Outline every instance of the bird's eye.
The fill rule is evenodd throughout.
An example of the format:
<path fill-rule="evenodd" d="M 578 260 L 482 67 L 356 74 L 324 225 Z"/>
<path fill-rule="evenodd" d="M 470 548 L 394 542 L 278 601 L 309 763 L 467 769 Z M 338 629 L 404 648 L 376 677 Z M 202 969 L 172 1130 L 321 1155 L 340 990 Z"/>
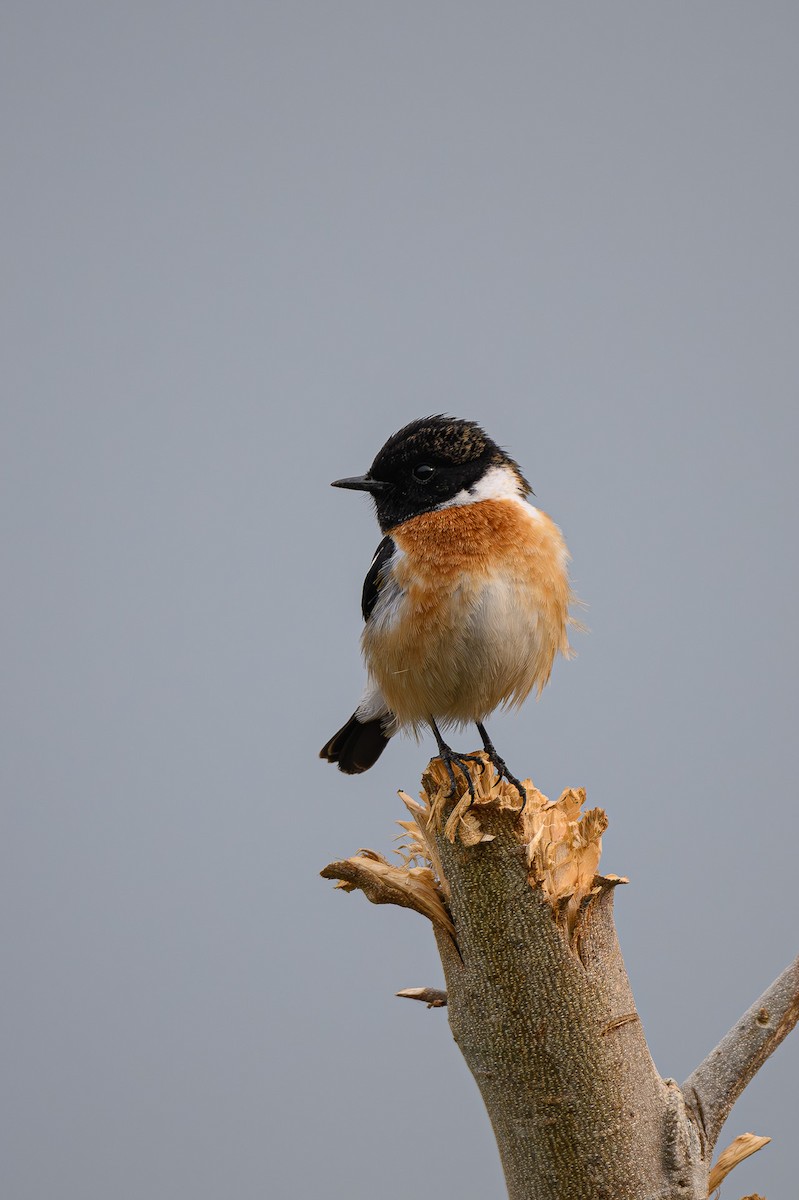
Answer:
<path fill-rule="evenodd" d="M 426 464 L 421 464 L 413 467 L 413 477 L 419 481 L 426 482 L 431 478 L 435 472 L 435 468 L 433 466 Z"/>

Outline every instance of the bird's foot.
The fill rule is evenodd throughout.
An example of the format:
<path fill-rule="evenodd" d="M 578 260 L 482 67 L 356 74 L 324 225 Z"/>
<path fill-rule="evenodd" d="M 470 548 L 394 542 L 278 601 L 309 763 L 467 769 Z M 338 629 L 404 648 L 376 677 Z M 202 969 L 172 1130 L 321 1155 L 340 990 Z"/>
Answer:
<path fill-rule="evenodd" d="M 504 777 L 511 784 L 515 787 L 519 795 L 521 802 L 520 814 L 523 812 L 527 801 L 527 795 L 526 790 L 522 783 L 510 772 L 502 758 L 495 752 L 489 754 L 490 760 L 500 778 Z"/>
<path fill-rule="evenodd" d="M 473 780 L 467 764 L 475 762 L 479 765 L 481 775 L 485 768 L 485 763 L 483 755 L 479 753 L 459 753 L 454 751 L 445 743 L 435 720 L 431 717 L 429 722 L 437 743 L 440 759 L 444 765 L 449 777 L 451 785 L 448 798 L 455 799 L 458 793 L 458 786 L 453 767 L 457 767 L 462 773 L 467 784 L 471 804 L 475 803 L 476 797 Z"/>
<path fill-rule="evenodd" d="M 500 778 L 506 778 L 517 790 L 521 802 L 520 815 L 524 810 L 527 800 L 526 790 L 522 784 L 509 770 L 504 760 L 497 752 L 483 724 L 477 722 L 477 728 L 483 741 L 486 753 Z"/>
<path fill-rule="evenodd" d="M 453 800 L 458 794 L 458 786 L 453 767 L 457 767 L 463 775 L 467 785 L 470 798 L 470 805 L 475 802 L 476 797 L 473 780 L 467 765 L 472 762 L 477 762 L 482 772 L 485 768 L 485 764 L 481 755 L 475 754 L 463 754 L 455 752 L 444 743 L 439 748 L 439 756 L 447 771 L 451 785 L 448 798 Z"/>

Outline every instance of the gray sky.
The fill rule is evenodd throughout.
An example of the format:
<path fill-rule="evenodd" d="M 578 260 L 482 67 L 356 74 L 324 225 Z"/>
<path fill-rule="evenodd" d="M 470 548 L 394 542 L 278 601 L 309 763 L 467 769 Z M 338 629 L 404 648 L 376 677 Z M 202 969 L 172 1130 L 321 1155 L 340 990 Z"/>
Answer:
<path fill-rule="evenodd" d="M 795 952 L 797 573 L 799 10 L 792 4 L 185 3 L 70 4 L 6 1 L 0 42 L 4 171 L 2 481 L 4 651 L 2 911 L 4 971 L 0 1190 L 4 1200 L 151 1200 L 334 1196 L 399 1200 L 420 1189 L 470 1200 L 502 1195 L 499 1165 L 480 1099 L 439 1013 L 392 998 L 398 988 L 441 981 L 431 931 L 415 916 L 335 893 L 316 874 L 327 861 L 363 846 L 389 851 L 402 787 L 414 792 L 432 745 L 395 741 L 370 774 L 348 779 L 316 759 L 318 748 L 351 712 L 361 690 L 359 589 L 379 535 L 367 501 L 328 489 L 330 479 L 363 471 L 387 436 L 411 418 L 442 410 L 477 420 L 522 463 L 542 506 L 565 529 L 590 631 L 539 702 L 489 725 L 508 764 L 550 794 L 580 784 L 610 815 L 603 865 L 633 881 L 617 898 L 618 928 L 650 1046 L 661 1073 L 682 1079 Z M 775 1142 L 735 1172 L 724 1195 L 794 1196 L 799 1035 L 765 1066 L 734 1111 L 723 1138 L 751 1129 Z"/>

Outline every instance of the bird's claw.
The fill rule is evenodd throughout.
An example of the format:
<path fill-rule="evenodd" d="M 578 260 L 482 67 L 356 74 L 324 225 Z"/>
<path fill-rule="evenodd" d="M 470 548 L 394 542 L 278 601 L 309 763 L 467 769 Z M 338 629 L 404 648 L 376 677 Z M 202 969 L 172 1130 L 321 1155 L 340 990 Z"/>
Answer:
<path fill-rule="evenodd" d="M 455 799 L 458 793 L 458 787 L 453 765 L 458 767 L 462 773 L 467 784 L 470 798 L 470 804 L 474 803 L 476 799 L 474 784 L 467 764 L 472 761 L 480 761 L 482 767 L 485 767 L 478 755 L 460 754 L 450 751 L 443 751 L 440 755 L 448 774 L 451 784 L 448 799 Z"/>
<path fill-rule="evenodd" d="M 495 751 L 490 757 L 492 764 L 500 778 L 505 778 L 510 784 L 516 788 L 521 802 L 520 815 L 524 810 L 527 800 L 527 793 L 525 788 L 521 782 L 509 771 L 504 761 Z"/>

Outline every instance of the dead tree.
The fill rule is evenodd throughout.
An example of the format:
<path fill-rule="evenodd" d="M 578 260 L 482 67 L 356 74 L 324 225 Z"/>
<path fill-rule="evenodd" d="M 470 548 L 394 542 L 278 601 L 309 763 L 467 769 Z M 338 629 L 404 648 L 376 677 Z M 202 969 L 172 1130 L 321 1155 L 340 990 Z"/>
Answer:
<path fill-rule="evenodd" d="M 486 760 L 471 765 L 475 802 L 464 785 L 463 795 L 449 799 L 450 780 L 440 760 L 434 758 L 423 778 L 422 804 L 401 793 L 410 815 L 398 866 L 369 850 L 329 865 L 321 874 L 348 890 L 361 889 L 373 903 L 391 903 L 414 909 L 432 921 L 445 975 L 447 992 L 415 988 L 399 994 L 447 1008 L 452 1033 L 481 1091 L 498 1145 L 510 1200 L 707 1200 L 734 1166 L 770 1139 L 749 1134 L 740 1136 L 712 1163 L 719 1133 L 738 1095 L 799 1019 L 799 958 L 780 975 L 683 1084 L 658 1076 L 636 1010 L 614 927 L 612 899 L 623 878 L 598 874 L 601 838 L 608 822 L 602 809 L 583 811 L 585 792 L 571 788 L 551 803 L 527 781 L 528 800 L 522 812 L 516 788 L 497 778 Z"/>

